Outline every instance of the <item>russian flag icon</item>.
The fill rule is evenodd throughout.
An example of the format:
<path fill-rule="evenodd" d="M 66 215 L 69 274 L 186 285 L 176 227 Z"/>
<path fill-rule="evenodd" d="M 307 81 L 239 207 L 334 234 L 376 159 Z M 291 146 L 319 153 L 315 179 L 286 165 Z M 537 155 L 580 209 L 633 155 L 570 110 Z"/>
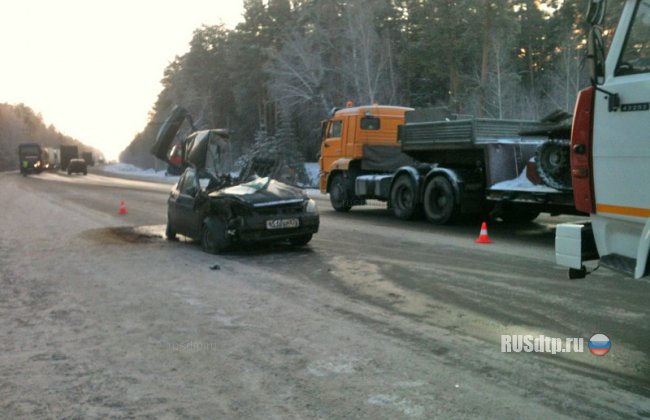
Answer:
<path fill-rule="evenodd" d="M 611 342 L 608 336 L 601 334 L 595 334 L 589 339 L 588 345 L 590 352 L 594 355 L 599 356 L 603 356 L 607 354 L 610 350 L 611 346 Z"/>

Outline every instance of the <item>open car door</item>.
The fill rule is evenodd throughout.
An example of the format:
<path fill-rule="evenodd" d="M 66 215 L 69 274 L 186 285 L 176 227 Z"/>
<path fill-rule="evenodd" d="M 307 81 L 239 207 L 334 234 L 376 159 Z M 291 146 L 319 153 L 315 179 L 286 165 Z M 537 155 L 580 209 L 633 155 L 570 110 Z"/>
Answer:
<path fill-rule="evenodd" d="M 153 155 L 159 159 L 169 163 L 168 160 L 168 153 L 171 145 L 183 122 L 187 116 L 187 112 L 184 107 L 175 106 L 170 114 L 161 126 L 156 138 L 156 140 L 150 151 Z"/>

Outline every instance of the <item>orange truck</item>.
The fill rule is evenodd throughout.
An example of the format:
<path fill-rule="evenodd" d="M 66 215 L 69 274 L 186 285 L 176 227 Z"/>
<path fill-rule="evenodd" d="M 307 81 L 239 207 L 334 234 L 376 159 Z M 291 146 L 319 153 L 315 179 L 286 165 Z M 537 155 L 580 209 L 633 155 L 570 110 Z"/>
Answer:
<path fill-rule="evenodd" d="M 386 201 L 397 218 L 410 219 L 422 214 L 433 224 L 444 224 L 464 214 L 497 211 L 502 218 L 519 222 L 532 220 L 542 211 L 557 214 L 575 213 L 569 173 L 568 148 L 570 129 L 553 122 L 461 118 L 432 109 L 417 109 L 395 106 L 368 105 L 333 110 L 323 123 L 320 165 L 320 191 L 329 194 L 332 207 L 338 211 L 349 211 L 353 206 L 364 204 L 367 199 Z"/>

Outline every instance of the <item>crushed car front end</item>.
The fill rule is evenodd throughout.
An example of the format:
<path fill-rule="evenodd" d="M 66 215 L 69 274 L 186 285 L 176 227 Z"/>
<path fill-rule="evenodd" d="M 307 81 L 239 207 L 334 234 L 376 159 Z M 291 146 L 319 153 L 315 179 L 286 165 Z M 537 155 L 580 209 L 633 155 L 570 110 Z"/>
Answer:
<path fill-rule="evenodd" d="M 229 233 L 236 242 L 250 242 L 273 241 L 285 239 L 298 238 L 317 233 L 319 226 L 319 216 L 314 202 L 310 199 L 300 199 L 296 199 L 250 205 L 245 209 L 240 209 L 240 214 L 231 219 L 228 225 Z"/>
<path fill-rule="evenodd" d="M 253 242 L 276 241 L 286 239 L 300 241 L 318 232 L 319 226 L 319 216 L 317 207 L 315 202 L 304 194 L 302 190 L 274 180 L 261 178 L 255 181 L 210 193 L 208 215 L 221 217 L 225 219 L 230 242 Z"/>

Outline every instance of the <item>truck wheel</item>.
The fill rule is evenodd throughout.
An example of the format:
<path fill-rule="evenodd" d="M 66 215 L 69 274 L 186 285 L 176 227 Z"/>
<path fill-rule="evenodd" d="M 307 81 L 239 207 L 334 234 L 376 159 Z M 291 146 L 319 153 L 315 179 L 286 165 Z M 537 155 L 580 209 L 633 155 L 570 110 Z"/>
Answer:
<path fill-rule="evenodd" d="M 296 246 L 303 246 L 310 242 L 312 238 L 313 234 L 307 234 L 296 237 L 289 238 L 291 245 Z"/>
<path fill-rule="evenodd" d="M 398 218 L 404 220 L 409 220 L 415 218 L 419 211 L 419 207 L 417 203 L 417 191 L 411 179 L 408 175 L 402 175 L 392 184 L 390 195 L 390 200 L 394 215 Z"/>
<path fill-rule="evenodd" d="M 350 210 L 352 206 L 349 192 L 345 180 L 343 176 L 339 174 L 334 176 L 331 182 L 329 190 L 329 194 L 332 207 L 337 211 L 342 212 L 346 212 Z"/>
<path fill-rule="evenodd" d="M 209 217 L 204 220 L 203 226 L 201 232 L 201 244 L 204 251 L 209 253 L 216 254 L 227 248 L 231 244 L 227 235 L 227 230 L 225 221 L 218 217 Z"/>
<path fill-rule="evenodd" d="M 449 180 L 443 176 L 436 176 L 425 186 L 424 197 L 424 209 L 427 220 L 432 223 L 441 225 L 446 223 L 456 216 L 457 210 L 455 203 L 455 198 L 453 188 Z"/>

